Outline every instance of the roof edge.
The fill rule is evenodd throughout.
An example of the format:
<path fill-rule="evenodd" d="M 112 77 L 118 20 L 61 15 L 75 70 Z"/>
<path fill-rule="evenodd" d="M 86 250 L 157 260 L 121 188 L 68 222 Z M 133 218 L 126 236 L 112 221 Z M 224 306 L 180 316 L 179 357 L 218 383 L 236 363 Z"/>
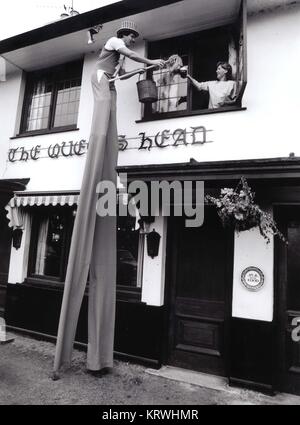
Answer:
<path fill-rule="evenodd" d="M 99 24 L 103 24 L 113 20 L 120 19 L 129 16 L 165 6 L 182 1 L 183 0 L 123 0 L 123 1 L 104 6 L 84 13 L 51 23 L 46 25 L 29 31 L 0 41 L 0 55 L 6 53 L 45 41 L 89 28 Z"/>
<path fill-rule="evenodd" d="M 129 180 L 137 178 L 148 180 L 163 178 L 167 179 L 170 177 L 184 178 L 188 176 L 196 176 L 200 179 L 204 180 L 209 179 L 213 176 L 225 179 L 230 178 L 239 178 L 243 175 L 248 178 L 274 178 L 274 176 L 284 178 L 300 178 L 300 157 L 289 156 L 291 157 L 265 158 L 253 159 L 231 160 L 199 162 L 192 158 L 186 163 L 155 164 L 119 166 L 116 169 L 118 173 L 126 173 Z"/>

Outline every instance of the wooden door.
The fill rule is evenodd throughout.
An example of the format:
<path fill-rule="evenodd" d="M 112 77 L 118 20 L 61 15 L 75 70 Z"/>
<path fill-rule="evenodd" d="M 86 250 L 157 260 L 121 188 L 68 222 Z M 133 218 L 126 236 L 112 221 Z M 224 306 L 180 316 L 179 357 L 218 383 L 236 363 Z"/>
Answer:
<path fill-rule="evenodd" d="M 233 259 L 232 250 L 233 234 L 224 230 L 214 208 L 208 207 L 205 212 L 204 225 L 198 228 L 186 228 L 184 224 L 184 218 L 170 218 L 168 251 L 169 273 L 168 277 L 169 285 L 169 335 L 167 359 L 167 363 L 174 366 L 221 375 L 226 375 L 226 355 L 229 344 L 226 339 L 228 322 L 231 306 L 232 266 Z"/>
<path fill-rule="evenodd" d="M 279 227 L 287 236 L 288 246 L 277 239 L 275 248 L 275 310 L 276 332 L 275 338 L 276 344 L 275 351 L 277 354 L 275 358 L 275 366 L 274 370 L 276 386 L 279 391 L 292 392 L 290 393 L 300 394 L 300 341 L 293 340 L 292 336 L 293 330 L 297 327 L 292 323 L 294 318 L 299 318 L 300 325 L 300 206 L 295 206 L 285 207 L 283 206 L 277 209 L 277 220 Z M 296 336 L 300 335 L 299 330 Z"/>

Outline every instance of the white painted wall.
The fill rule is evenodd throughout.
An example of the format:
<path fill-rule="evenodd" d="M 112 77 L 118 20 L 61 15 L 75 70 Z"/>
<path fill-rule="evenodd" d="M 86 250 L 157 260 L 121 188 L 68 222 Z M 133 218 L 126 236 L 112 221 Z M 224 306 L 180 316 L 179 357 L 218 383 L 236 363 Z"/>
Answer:
<path fill-rule="evenodd" d="M 147 242 L 145 239 L 145 244 L 143 266 L 142 297 L 142 302 L 144 302 L 148 305 L 157 306 L 162 306 L 164 302 L 165 274 L 166 247 L 167 233 L 167 218 L 160 216 L 155 218 L 155 222 L 149 226 L 150 233 L 154 228 L 161 236 L 158 256 L 152 259 L 147 253 Z"/>
<path fill-rule="evenodd" d="M 33 161 L 8 163 L 4 175 L 5 178 L 24 178 L 30 177 L 30 182 L 26 188 L 31 191 L 43 191 L 76 190 L 80 189 L 85 159 L 85 155 L 78 157 L 61 157 L 57 159 L 42 158 L 46 156 L 46 150 L 42 150 L 41 159 Z M 15 136 L 19 130 L 19 125 L 17 125 L 15 130 L 16 112 L 16 106 L 13 114 L 7 115 L 7 121 L 10 125 L 8 131 L 0 136 L 6 147 L 4 155 L 7 158 L 8 149 L 12 148 L 23 147 L 29 150 L 35 146 L 40 145 L 42 149 L 47 149 L 50 145 L 59 144 L 70 141 L 79 141 L 82 139 L 88 140 L 93 107 L 93 100 L 92 91 L 90 83 L 90 77 L 94 61 L 89 57 L 84 62 L 82 81 L 82 89 L 79 108 L 78 125 L 79 130 L 68 132 L 19 138 L 10 140 L 10 137 Z M 12 80 L 12 85 L 15 93 L 20 86 L 21 82 L 20 75 L 16 75 Z M 18 114 L 22 108 L 22 101 L 19 106 Z"/>
<path fill-rule="evenodd" d="M 15 249 L 12 245 L 11 251 L 9 271 L 8 278 L 8 283 L 13 284 L 19 283 L 23 283 L 27 275 L 29 255 L 30 242 L 31 232 L 31 216 L 27 212 L 24 216 L 24 227 L 20 249 Z"/>
<path fill-rule="evenodd" d="M 234 249 L 234 264 L 233 287 L 232 316 L 234 317 L 271 322 L 273 318 L 274 290 L 274 281 L 273 277 L 274 263 L 274 244 L 273 237 L 268 245 L 265 240 L 260 234 L 258 227 L 248 231 L 244 231 L 239 233 L 235 232 Z M 255 292 L 248 289 L 241 283 L 241 275 L 244 269 L 251 266 L 257 267 L 264 273 L 264 286 Z"/>
<path fill-rule="evenodd" d="M 141 117 L 141 105 L 138 101 L 136 85 L 138 77 L 117 83 L 118 97 L 118 132 L 130 138 L 138 138 L 139 132 L 146 132 L 150 137 L 167 128 L 172 132 L 176 129 L 202 125 L 211 131 L 208 139 L 213 142 L 204 145 L 169 147 L 164 149 L 154 148 L 151 151 L 132 149 L 119 153 L 119 165 L 129 165 L 186 162 L 193 158 L 199 161 L 210 161 L 257 158 L 287 157 L 291 151 L 300 156 L 298 136 L 298 119 L 300 107 L 300 99 L 297 81 L 297 71 L 300 67 L 300 34 L 299 30 L 300 14 L 300 7 L 288 7 L 281 10 L 249 17 L 248 22 L 248 83 L 243 101 L 246 111 L 212 114 L 142 123 L 136 123 Z M 97 55 L 88 55 L 85 60 L 78 123 L 79 131 L 12 140 L 8 138 L 13 135 L 16 114 L 15 110 L 18 100 L 18 92 L 20 88 L 20 75 L 10 76 L 8 82 L 0 85 L 3 95 L 0 102 L 5 130 L 0 133 L 1 167 L 5 178 L 23 177 L 31 177 L 28 190 L 64 190 L 79 189 L 85 160 L 84 157 L 76 158 L 45 159 L 34 162 L 8 164 L 6 170 L 4 156 L 8 147 L 26 146 L 31 147 L 39 144 L 46 148 L 53 143 L 72 140 L 88 139 L 93 105 L 90 76 Z M 130 70 L 141 65 L 128 60 L 126 69 Z M 129 147 L 139 146 L 137 140 L 129 140 Z M 144 47 L 141 43 L 136 49 L 143 54 Z"/>
<path fill-rule="evenodd" d="M 256 158 L 287 157 L 291 151 L 300 156 L 298 120 L 300 105 L 300 99 L 297 81 L 297 70 L 300 66 L 300 34 L 299 30 L 300 14 L 300 7 L 291 7 L 275 12 L 251 16 L 248 20 L 248 82 L 243 101 L 246 111 L 214 114 L 168 120 L 156 121 L 128 126 L 129 110 L 120 122 L 119 131 L 133 137 L 144 130 L 149 136 L 165 129 L 174 130 L 179 127 L 184 128 L 203 124 L 208 129 L 213 130 L 209 136 L 213 142 L 205 145 L 176 147 L 171 147 L 163 149 L 155 149 L 151 152 L 134 150 L 120 153 L 119 164 L 135 164 L 158 163 L 187 162 L 192 157 L 199 161 L 212 161 Z M 132 118 L 138 118 L 132 108 Z"/>
<path fill-rule="evenodd" d="M 9 146 L 9 137 L 13 135 L 14 133 L 18 107 L 19 98 L 21 89 L 22 71 L 6 62 L 6 81 L 0 82 L 0 178 L 3 178 L 8 166 L 7 161 L 7 153 Z"/>
<path fill-rule="evenodd" d="M 80 190 L 86 155 L 69 157 L 60 157 L 56 159 L 47 158 L 47 150 L 50 145 L 60 144 L 64 142 L 86 140 L 88 141 L 93 109 L 93 96 L 90 79 L 97 57 L 96 53 L 85 56 L 82 79 L 82 85 L 77 126 L 80 130 L 52 134 L 38 135 L 31 137 L 12 138 L 18 134 L 20 125 L 20 119 L 23 103 L 24 83 L 21 72 L 10 74 L 7 82 L 0 84 L 0 94 L 4 94 L 0 98 L 0 107 L 2 111 L 3 121 L 6 125 L 0 135 L 0 145 L 2 149 L 2 162 L 1 167 L 3 178 L 24 178 L 31 177 L 26 189 L 30 191 Z M 134 83 L 134 78 L 127 81 L 115 83 L 118 89 L 122 85 L 121 92 L 118 97 L 118 120 L 124 120 L 129 126 L 134 116 L 140 116 L 140 105 L 135 89 L 134 94 L 137 99 L 131 99 Z M 23 147 L 28 150 L 37 145 L 41 146 L 42 153 L 40 159 L 36 161 L 30 160 L 26 161 L 7 162 L 7 156 L 9 149 Z M 142 65 L 129 60 L 126 67 L 128 71 Z M 136 47 L 140 53 L 144 53 L 144 43 Z M 7 108 L 6 99 L 10 99 L 9 109 Z"/>
<path fill-rule="evenodd" d="M 210 161 L 257 158 L 287 157 L 291 151 L 300 156 L 298 129 L 300 101 L 297 77 L 297 72 L 300 67 L 300 34 L 299 30 L 300 7 L 292 7 L 266 14 L 249 17 L 248 30 L 248 83 L 243 101 L 246 111 L 212 114 L 143 123 L 135 123 L 141 116 L 141 106 L 137 99 L 136 81 L 137 77 L 124 82 L 117 83 L 118 95 L 118 126 L 119 134 L 124 134 L 128 137 L 137 137 L 139 132 L 146 132 L 149 136 L 165 129 L 173 131 L 178 128 L 185 128 L 202 125 L 211 131 L 208 138 L 213 142 L 203 145 L 170 147 L 163 149 L 153 148 L 150 152 L 131 149 L 119 153 L 119 165 L 129 165 L 186 162 L 192 157 L 198 161 Z M 93 106 L 90 76 L 97 56 L 90 55 L 85 58 L 78 123 L 79 131 L 9 140 L 15 134 L 17 117 L 20 113 L 21 103 L 19 98 L 22 88 L 21 71 L 10 72 L 6 83 L 0 83 L 0 111 L 1 121 L 0 144 L 0 173 L 3 178 L 21 178 L 30 177 L 29 191 L 79 190 L 85 161 L 85 157 L 76 158 L 44 159 L 19 163 L 6 163 L 7 152 L 10 147 L 25 146 L 29 148 L 38 144 L 44 147 L 64 141 L 88 139 Z M 253 232 L 236 238 L 233 305 L 233 315 L 237 317 L 245 317 L 262 320 L 272 320 L 273 302 L 273 244 L 265 246 L 264 240 Z M 153 260 L 145 253 L 142 301 L 150 305 L 163 305 L 165 241 L 166 234 L 165 221 L 160 217 L 155 224 L 155 228 L 162 236 L 159 256 Z M 253 264 L 263 269 L 266 277 L 266 286 L 257 293 L 250 293 L 240 285 L 240 275 L 242 268 Z M 25 251 L 12 252 L 10 283 L 16 282 L 24 277 Z M 140 65 L 128 61 L 127 70 L 132 69 Z M 139 44 L 136 49 L 143 53 L 144 46 Z"/>

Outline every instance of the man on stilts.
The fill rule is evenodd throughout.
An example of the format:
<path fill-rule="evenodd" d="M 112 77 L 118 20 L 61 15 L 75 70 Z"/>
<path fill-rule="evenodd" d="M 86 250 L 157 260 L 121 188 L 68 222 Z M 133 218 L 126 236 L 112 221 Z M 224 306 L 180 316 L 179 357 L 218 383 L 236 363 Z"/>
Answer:
<path fill-rule="evenodd" d="M 129 49 L 134 43 L 139 34 L 134 23 L 125 20 L 117 32 L 117 37 L 113 37 L 108 40 L 101 52 L 91 79 L 94 99 L 94 107 L 88 151 L 72 238 L 67 271 L 57 339 L 53 378 L 57 379 L 59 369 L 70 365 L 78 318 L 87 280 L 89 274 L 88 342 L 87 361 L 87 370 L 97 373 L 102 370 L 113 366 L 113 359 L 116 283 L 116 217 L 109 216 L 103 217 L 97 216 L 96 211 L 97 196 L 96 187 L 100 181 L 113 181 L 116 185 L 116 170 L 118 151 L 118 137 L 116 119 L 116 91 L 113 83 L 108 81 L 121 73 L 120 54 L 137 62 L 162 68 L 166 63 L 161 59 L 151 60 L 141 56 Z"/>

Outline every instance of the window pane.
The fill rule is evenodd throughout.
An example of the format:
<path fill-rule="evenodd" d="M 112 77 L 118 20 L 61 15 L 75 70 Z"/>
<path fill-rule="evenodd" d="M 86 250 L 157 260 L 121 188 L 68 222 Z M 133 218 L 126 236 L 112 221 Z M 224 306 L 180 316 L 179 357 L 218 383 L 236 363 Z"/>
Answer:
<path fill-rule="evenodd" d="M 174 74 L 165 69 L 164 69 L 153 72 L 153 78 L 158 88 L 158 101 L 155 103 L 153 103 L 152 110 L 153 113 L 160 113 L 178 111 L 187 109 L 187 79 L 183 79 L 179 74 Z M 188 58 L 186 54 L 181 56 L 184 66 L 188 66 Z"/>
<path fill-rule="evenodd" d="M 130 216 L 126 217 L 118 217 L 117 232 L 117 285 L 123 285 L 137 287 L 137 273 L 138 259 L 139 237 L 139 230 L 135 230 L 135 218 Z"/>
<path fill-rule="evenodd" d="M 80 96 L 82 67 L 82 63 L 78 62 L 71 63 L 38 72 L 35 72 L 30 75 L 25 97 L 21 132 L 49 129 L 69 125 L 76 125 L 77 122 Z"/>
<path fill-rule="evenodd" d="M 70 244 L 75 215 L 75 210 L 73 207 L 65 206 L 51 207 L 53 206 L 35 206 L 31 208 L 34 212 L 32 224 L 32 233 L 30 249 L 29 271 L 30 275 L 48 278 L 63 281 L 65 275 Z"/>
<path fill-rule="evenodd" d="M 79 104 L 80 86 L 80 79 L 75 79 L 68 81 L 60 81 L 58 86 L 57 101 L 55 111 L 54 127 L 64 126 L 69 125 L 75 125 L 77 122 Z"/>
<path fill-rule="evenodd" d="M 50 106 L 52 91 L 52 85 L 48 84 L 46 80 L 40 80 L 35 82 L 33 86 L 33 92 L 30 97 L 27 113 L 25 125 L 25 131 L 37 130 L 44 129 L 48 128 L 48 119 L 49 114 Z"/>
<path fill-rule="evenodd" d="M 40 220 L 37 248 L 37 253 L 35 267 L 35 274 L 45 276 L 60 277 L 60 269 L 62 250 L 63 239 L 65 227 L 65 219 L 58 213 L 56 213 L 44 218 Z"/>
<path fill-rule="evenodd" d="M 40 218 L 38 226 L 38 234 L 36 255 L 35 264 L 35 274 L 45 276 L 60 277 L 61 271 L 62 252 L 66 228 L 66 224 L 65 213 L 57 211 L 52 213 L 53 214 L 45 215 Z"/>
<path fill-rule="evenodd" d="M 211 81 L 210 85 L 202 85 L 200 90 L 186 79 L 168 69 L 157 70 L 152 74 L 158 88 L 158 102 L 145 106 L 145 118 L 155 114 L 160 114 L 172 112 L 201 110 L 206 109 L 215 109 L 236 104 L 236 91 L 237 69 L 243 70 L 243 66 L 238 63 L 239 34 L 236 25 L 228 25 L 181 36 L 175 38 L 149 42 L 149 58 L 155 58 L 160 57 L 166 60 L 174 54 L 178 54 L 182 58 L 183 66 L 188 67 L 188 73 L 199 82 Z M 218 62 L 226 62 L 231 65 L 232 73 L 228 66 L 226 78 L 227 83 L 220 85 L 217 80 L 222 77 L 216 71 Z"/>

